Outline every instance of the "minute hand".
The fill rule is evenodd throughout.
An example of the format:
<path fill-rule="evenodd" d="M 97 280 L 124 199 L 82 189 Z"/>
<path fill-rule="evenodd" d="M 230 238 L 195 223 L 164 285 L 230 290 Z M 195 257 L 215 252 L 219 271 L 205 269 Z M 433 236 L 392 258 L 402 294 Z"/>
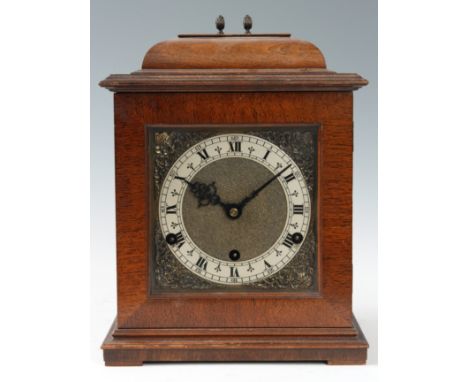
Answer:
<path fill-rule="evenodd" d="M 254 198 L 265 188 L 289 168 L 291 167 L 291 164 L 290 164 L 262 185 L 245 198 L 244 198 L 238 206 L 243 207 Z"/>

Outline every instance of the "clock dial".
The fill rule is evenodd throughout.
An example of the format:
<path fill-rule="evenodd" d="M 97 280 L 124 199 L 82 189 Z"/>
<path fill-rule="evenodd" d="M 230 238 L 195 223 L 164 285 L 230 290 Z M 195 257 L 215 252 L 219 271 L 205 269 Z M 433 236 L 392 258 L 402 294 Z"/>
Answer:
<path fill-rule="evenodd" d="M 233 285 L 253 283 L 269 277 L 285 267 L 296 255 L 307 235 L 311 216 L 311 205 L 307 185 L 299 168 L 287 154 L 271 142 L 255 136 L 244 134 L 225 134 L 206 139 L 193 146 L 176 160 L 163 183 L 159 198 L 160 228 L 168 246 L 173 255 L 190 271 L 211 282 Z"/>

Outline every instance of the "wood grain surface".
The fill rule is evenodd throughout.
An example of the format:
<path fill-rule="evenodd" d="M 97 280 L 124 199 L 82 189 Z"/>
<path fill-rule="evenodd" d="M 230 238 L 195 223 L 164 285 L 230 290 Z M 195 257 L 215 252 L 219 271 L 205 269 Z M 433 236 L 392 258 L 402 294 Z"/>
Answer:
<path fill-rule="evenodd" d="M 367 84 L 366 80 L 357 74 L 337 73 L 327 70 L 323 56 L 319 49 L 310 43 L 285 37 L 230 37 L 224 38 L 191 37 L 157 44 L 149 50 L 143 62 L 143 69 L 132 73 L 111 75 L 99 84 L 115 93 L 115 152 L 117 243 L 117 318 L 103 344 L 105 365 L 140 365 L 144 362 L 165 361 L 287 361 L 314 360 L 337 364 L 365 364 L 368 344 L 352 314 L 352 175 L 353 153 L 353 91 Z M 147 147 L 145 126 L 158 124 L 200 126 L 215 129 L 241 124 L 319 124 L 318 157 L 317 235 L 318 239 L 317 271 L 318 290 L 307 292 L 252 292 L 150 293 L 149 272 L 149 197 Z"/>
<path fill-rule="evenodd" d="M 242 92 L 281 92 L 298 91 L 302 92 L 319 91 L 349 91 L 356 90 L 363 86 L 367 85 L 367 80 L 356 74 L 350 73 L 337 73 L 330 71 L 318 69 L 209 69 L 200 70 L 180 69 L 146 69 L 127 74 L 114 74 L 100 82 L 100 86 L 115 92 Z"/>
<path fill-rule="evenodd" d="M 268 327 L 351 327 L 351 299 L 352 277 L 351 243 L 352 227 L 352 92 L 282 93 L 123 93 L 115 95 L 115 125 L 117 237 L 118 301 L 118 328 L 207 328 L 226 327 L 231 328 Z M 148 190 L 146 167 L 145 124 L 171 124 L 220 124 L 321 123 L 319 138 L 318 254 L 319 294 L 296 294 L 202 293 L 173 296 L 159 295 L 148 296 L 148 247 L 149 243 L 147 194 Z"/>
<path fill-rule="evenodd" d="M 286 37 L 252 37 L 235 37 L 221 38 L 217 37 L 207 38 L 182 38 L 160 42 L 149 49 L 144 58 L 142 65 L 142 69 L 176 69 L 245 68 L 326 68 L 325 60 L 319 49 L 310 42 Z"/>
<path fill-rule="evenodd" d="M 185 336 L 151 337 L 115 337 L 111 335 L 115 332 L 115 322 L 111 328 L 102 346 L 104 354 L 104 358 L 106 366 L 140 366 L 145 362 L 220 361 L 224 362 L 235 361 L 320 361 L 335 365 L 364 364 L 366 361 L 368 344 L 357 322 L 353 318 L 353 328 L 357 335 L 353 336 L 312 336 L 291 334 L 287 335 L 263 334 L 255 336 L 250 335 L 236 336 L 212 335 L 206 333 L 201 336 L 193 336 L 189 334 Z"/>

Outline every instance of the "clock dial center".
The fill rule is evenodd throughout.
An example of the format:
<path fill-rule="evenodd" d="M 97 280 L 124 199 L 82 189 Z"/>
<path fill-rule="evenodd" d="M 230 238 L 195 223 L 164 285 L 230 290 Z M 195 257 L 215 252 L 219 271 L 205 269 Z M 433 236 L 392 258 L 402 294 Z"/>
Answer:
<path fill-rule="evenodd" d="M 231 207 L 229 210 L 229 216 L 232 218 L 236 218 L 240 216 L 240 210 L 236 207 Z"/>
<path fill-rule="evenodd" d="M 191 181 L 207 184 L 216 182 L 217 193 L 224 205 L 213 205 L 198 207 L 198 199 L 190 192 L 186 192 L 181 201 L 181 213 L 185 230 L 193 242 L 204 252 L 217 259 L 224 261 L 232 261 L 229 256 L 229 252 L 235 247 L 242 255 L 242 260 L 250 260 L 264 253 L 275 244 L 283 231 L 288 215 L 287 196 L 279 181 L 275 180 L 244 208 L 238 203 L 259 186 L 272 177 L 272 171 L 261 164 L 247 158 L 227 157 L 207 164 L 197 172 Z"/>

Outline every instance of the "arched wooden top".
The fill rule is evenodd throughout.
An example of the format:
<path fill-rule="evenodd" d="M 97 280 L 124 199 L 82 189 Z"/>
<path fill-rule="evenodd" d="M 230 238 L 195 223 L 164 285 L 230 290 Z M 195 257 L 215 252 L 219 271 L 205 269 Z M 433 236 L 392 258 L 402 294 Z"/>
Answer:
<path fill-rule="evenodd" d="M 147 52 L 143 60 L 142 69 L 288 69 L 309 68 L 322 69 L 326 68 L 325 60 L 320 50 L 310 42 L 286 37 L 191 37 L 165 41 L 156 44 Z"/>

